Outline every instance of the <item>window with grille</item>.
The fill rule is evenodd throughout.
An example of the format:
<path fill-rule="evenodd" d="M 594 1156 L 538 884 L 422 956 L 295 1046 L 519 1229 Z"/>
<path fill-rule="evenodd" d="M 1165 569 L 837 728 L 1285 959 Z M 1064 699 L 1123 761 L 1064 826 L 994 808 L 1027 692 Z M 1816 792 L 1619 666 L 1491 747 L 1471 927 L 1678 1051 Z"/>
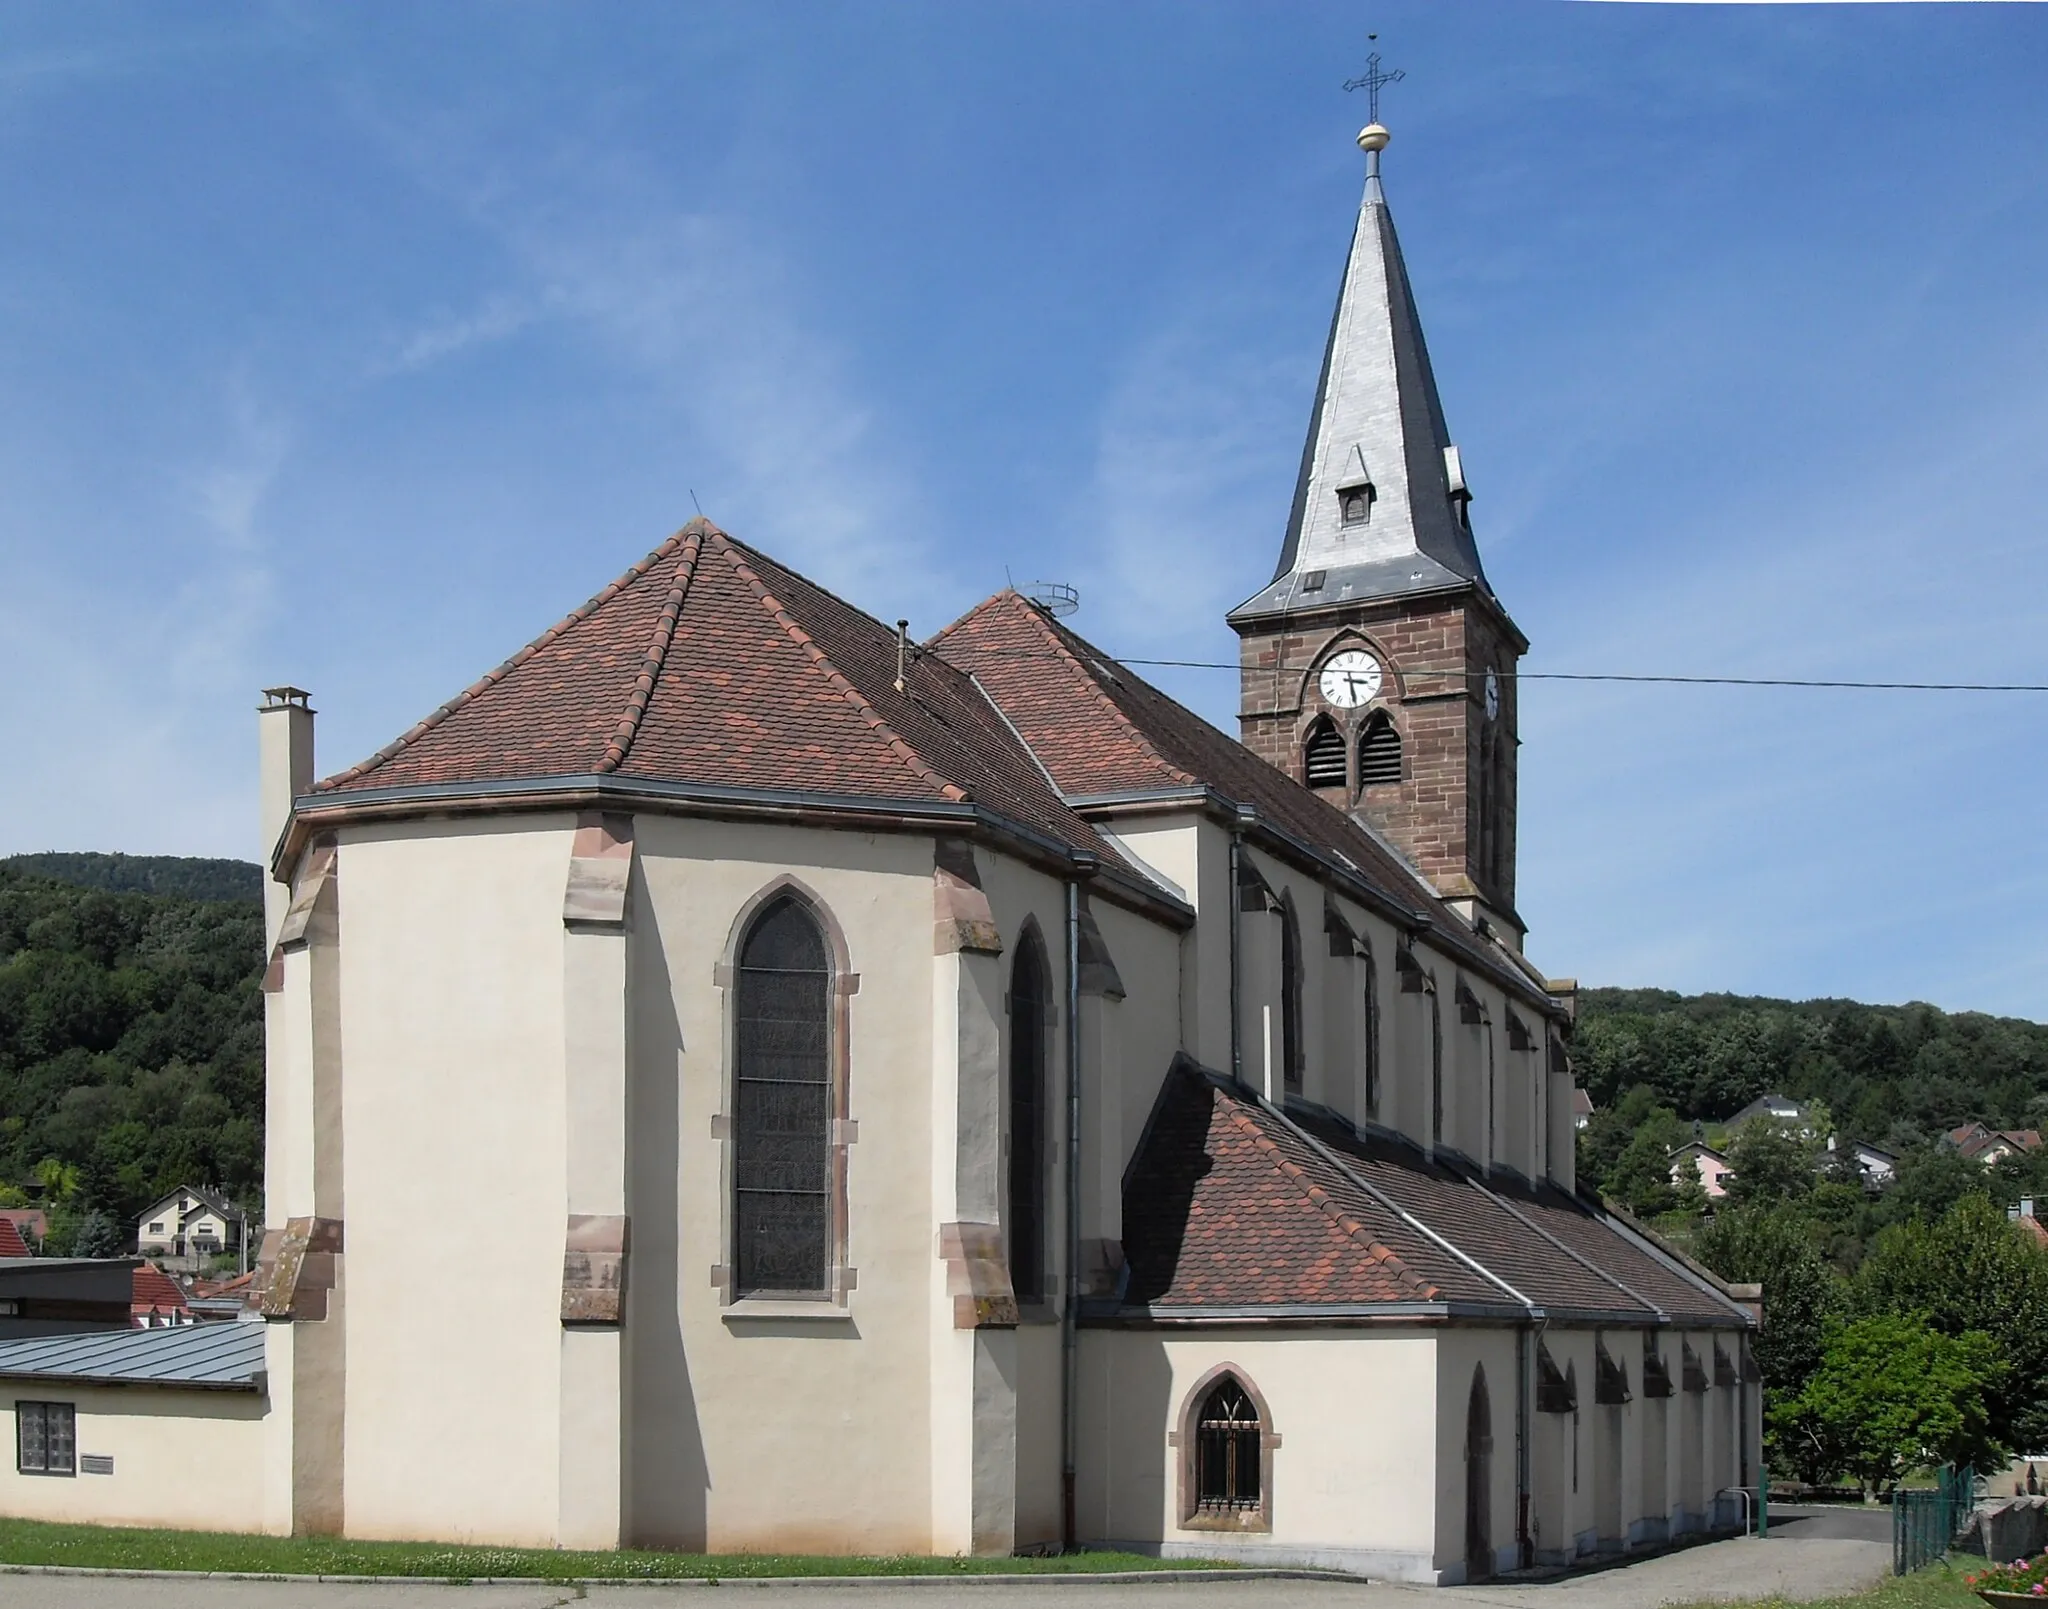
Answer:
<path fill-rule="evenodd" d="M 1050 1003 L 1049 967 L 1037 932 L 1028 930 L 1019 945 L 1013 968 L 1010 1004 L 1010 1052 L 1009 1253 L 1013 1286 L 1019 1299 L 1039 1298 L 1044 1294 L 1045 1123 L 1048 1046 L 1047 1021 Z"/>
<path fill-rule="evenodd" d="M 1283 899 L 1280 909 L 1282 964 L 1282 1067 L 1284 1088 L 1293 1091 L 1301 1090 L 1303 1077 L 1303 1030 L 1302 1026 L 1303 958 L 1299 926 L 1291 900 Z"/>
<path fill-rule="evenodd" d="M 1344 787 L 1347 783 L 1347 760 L 1345 739 L 1333 722 L 1323 716 L 1312 727 L 1304 748 L 1305 783 L 1311 788 Z"/>
<path fill-rule="evenodd" d="M 788 895 L 771 902 L 755 919 L 740 949 L 737 984 L 734 1150 L 735 1294 L 827 1291 L 831 1253 L 831 1091 L 830 1054 L 831 969 L 824 934 L 802 902 Z"/>
<path fill-rule="evenodd" d="M 16 1406 L 18 1446 L 18 1469 L 20 1473 L 69 1476 L 76 1474 L 74 1404 L 65 1403 L 17 1401 Z"/>
<path fill-rule="evenodd" d="M 1215 1513 L 1258 1510 L 1262 1500 L 1261 1473 L 1262 1425 L 1247 1391 L 1234 1377 L 1224 1376 L 1209 1393 L 1199 1409 L 1196 1428 L 1197 1511 Z"/>
<path fill-rule="evenodd" d="M 1384 711 L 1376 711 L 1366 722 L 1359 740 L 1360 786 L 1367 787 L 1399 783 L 1402 778 L 1402 745 L 1400 735 Z"/>

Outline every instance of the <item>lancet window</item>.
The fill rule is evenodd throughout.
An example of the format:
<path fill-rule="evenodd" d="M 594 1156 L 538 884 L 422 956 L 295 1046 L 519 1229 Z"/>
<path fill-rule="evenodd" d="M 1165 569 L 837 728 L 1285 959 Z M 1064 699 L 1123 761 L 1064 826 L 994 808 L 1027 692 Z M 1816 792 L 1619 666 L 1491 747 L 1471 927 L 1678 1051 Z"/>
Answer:
<path fill-rule="evenodd" d="M 1217 1514 L 1259 1509 L 1262 1499 L 1262 1422 L 1248 1392 L 1235 1377 L 1227 1374 L 1216 1382 L 1197 1412 L 1195 1461 L 1198 1512 Z"/>
<path fill-rule="evenodd" d="M 1046 1097 L 1048 1052 L 1048 1021 L 1051 999 L 1049 969 L 1043 945 L 1035 928 L 1027 928 L 1017 947 L 1010 989 L 1010 1036 L 1008 1249 L 1013 1286 L 1019 1299 L 1036 1299 L 1044 1294 Z"/>

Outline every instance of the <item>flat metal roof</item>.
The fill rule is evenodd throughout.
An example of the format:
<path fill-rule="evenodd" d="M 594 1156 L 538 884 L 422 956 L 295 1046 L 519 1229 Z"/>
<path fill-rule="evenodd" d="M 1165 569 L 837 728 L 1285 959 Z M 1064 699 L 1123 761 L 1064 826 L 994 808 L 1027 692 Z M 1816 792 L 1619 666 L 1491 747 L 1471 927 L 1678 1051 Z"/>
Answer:
<path fill-rule="evenodd" d="M 249 1391 L 263 1390 L 265 1365 L 265 1325 L 259 1322 L 224 1322 L 0 1340 L 0 1380 L 45 1380 L 108 1384 L 135 1384 Z"/>

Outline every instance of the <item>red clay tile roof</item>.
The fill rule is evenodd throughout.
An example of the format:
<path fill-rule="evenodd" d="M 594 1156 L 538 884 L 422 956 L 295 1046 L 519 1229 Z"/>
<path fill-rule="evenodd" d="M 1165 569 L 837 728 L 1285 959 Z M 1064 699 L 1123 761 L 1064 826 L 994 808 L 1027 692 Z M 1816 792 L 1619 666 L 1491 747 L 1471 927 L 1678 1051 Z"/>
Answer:
<path fill-rule="evenodd" d="M 1434 893 L 1408 864 L 1353 819 L 1072 632 L 1011 589 L 985 601 L 932 639 L 931 647 L 971 672 L 1039 757 L 1065 797 L 1071 798 L 1206 784 L 1233 801 L 1249 804 L 1292 837 L 1356 868 L 1361 878 L 1397 904 L 1415 912 L 1441 909 Z M 1504 964 L 1459 922 L 1448 917 L 1435 925 L 1446 945 L 1497 970 Z"/>
<path fill-rule="evenodd" d="M 138 1317 L 147 1316 L 152 1310 L 163 1314 L 187 1312 L 187 1302 L 182 1290 L 162 1269 L 152 1262 L 144 1261 L 133 1270 L 131 1312 Z"/>
<path fill-rule="evenodd" d="M 1664 1263 L 1568 1194 L 1495 1176 L 1482 1185 L 1466 1172 L 1432 1162 L 1409 1145 L 1359 1135 L 1342 1121 L 1308 1108 L 1284 1114 L 1183 1062 L 1168 1078 L 1125 1184 L 1124 1228 L 1129 1304 L 1150 1308 L 1248 1308 L 1409 1302 L 1474 1304 L 1523 1311 L 1502 1282 L 1548 1312 L 1596 1315 L 1613 1322 L 1728 1324 L 1745 1320 L 1741 1309 Z"/>
<path fill-rule="evenodd" d="M 0 1218 L 0 1257 L 26 1257 L 34 1254 L 12 1219 Z"/>
<path fill-rule="evenodd" d="M 1122 857 L 1059 799 L 1038 765 L 966 673 L 913 646 L 902 692 L 896 688 L 897 646 L 893 630 L 698 519 L 556 626 L 370 759 L 316 785 L 327 796 L 411 786 L 612 774 L 663 781 L 896 801 L 975 802 L 1056 842 L 1120 862 Z"/>

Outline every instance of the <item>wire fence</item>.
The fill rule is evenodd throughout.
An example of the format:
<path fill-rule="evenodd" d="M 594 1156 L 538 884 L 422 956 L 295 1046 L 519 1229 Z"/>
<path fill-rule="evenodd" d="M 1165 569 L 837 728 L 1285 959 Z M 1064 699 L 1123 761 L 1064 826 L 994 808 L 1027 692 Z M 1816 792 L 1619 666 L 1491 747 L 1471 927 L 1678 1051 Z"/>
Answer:
<path fill-rule="evenodd" d="M 1931 1489 L 1895 1488 L 1892 1496 L 1894 1573 L 1903 1576 L 1937 1560 L 1949 1550 L 1974 1508 L 1975 1472 L 1945 1466 L 1938 1472 L 1937 1485 Z"/>

